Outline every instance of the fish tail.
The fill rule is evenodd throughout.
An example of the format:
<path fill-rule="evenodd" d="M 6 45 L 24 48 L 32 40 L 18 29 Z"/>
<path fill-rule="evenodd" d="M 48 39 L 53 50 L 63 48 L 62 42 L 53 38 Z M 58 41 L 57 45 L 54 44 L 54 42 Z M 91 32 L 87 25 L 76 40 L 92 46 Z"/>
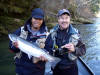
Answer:
<path fill-rule="evenodd" d="M 55 68 L 55 66 L 62 60 L 60 58 L 54 57 L 54 61 L 51 62 L 51 67 L 54 68 Z"/>

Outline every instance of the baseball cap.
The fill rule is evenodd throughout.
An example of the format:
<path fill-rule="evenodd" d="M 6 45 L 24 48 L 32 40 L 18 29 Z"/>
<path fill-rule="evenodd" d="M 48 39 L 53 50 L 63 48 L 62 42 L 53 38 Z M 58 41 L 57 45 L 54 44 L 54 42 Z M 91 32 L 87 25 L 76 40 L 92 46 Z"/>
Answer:
<path fill-rule="evenodd" d="M 67 9 L 63 9 L 58 11 L 58 16 L 60 16 L 65 13 L 69 15 L 70 16 L 71 15 L 69 11 Z"/>
<path fill-rule="evenodd" d="M 32 10 L 32 17 L 42 19 L 44 19 L 44 13 L 42 9 L 40 8 L 34 8 L 36 9 Z"/>

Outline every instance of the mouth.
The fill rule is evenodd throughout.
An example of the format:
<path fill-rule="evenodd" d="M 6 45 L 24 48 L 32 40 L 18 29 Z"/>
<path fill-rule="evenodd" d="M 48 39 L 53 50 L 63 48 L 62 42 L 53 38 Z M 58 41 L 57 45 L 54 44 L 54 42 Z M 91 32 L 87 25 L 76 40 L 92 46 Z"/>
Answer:
<path fill-rule="evenodd" d="M 37 24 L 39 23 L 35 23 L 33 24 Z"/>
<path fill-rule="evenodd" d="M 65 22 L 64 22 L 61 24 L 69 24 Z"/>

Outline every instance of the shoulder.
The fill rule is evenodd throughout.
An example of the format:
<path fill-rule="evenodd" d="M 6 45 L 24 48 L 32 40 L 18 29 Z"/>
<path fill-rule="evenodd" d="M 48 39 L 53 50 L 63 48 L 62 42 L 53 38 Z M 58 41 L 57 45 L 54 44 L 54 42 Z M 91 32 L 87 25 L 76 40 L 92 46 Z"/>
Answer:
<path fill-rule="evenodd" d="M 80 38 L 80 34 L 79 30 L 71 25 L 70 26 L 70 30 L 72 31 L 70 31 L 72 35 L 70 36 L 75 39 L 79 39 Z"/>
<path fill-rule="evenodd" d="M 78 34 L 79 32 L 79 30 L 78 29 L 74 27 L 70 24 L 69 31 L 70 29 L 70 33 L 74 34 Z"/>
<path fill-rule="evenodd" d="M 12 33 L 18 35 L 19 36 L 21 32 L 21 27 L 17 29 Z"/>
<path fill-rule="evenodd" d="M 24 26 L 23 26 L 19 28 L 14 31 L 13 34 L 15 34 L 19 36 L 22 34 L 25 34 L 27 32 L 24 30 Z"/>
<path fill-rule="evenodd" d="M 77 28 L 73 28 L 76 33 L 79 33 L 79 30 Z"/>
<path fill-rule="evenodd" d="M 58 25 L 58 24 L 54 26 L 50 31 L 50 33 L 57 31 L 59 26 Z"/>
<path fill-rule="evenodd" d="M 55 39 L 56 34 L 57 36 L 58 25 L 56 25 L 50 30 L 49 37 L 51 37 L 52 40 Z"/>

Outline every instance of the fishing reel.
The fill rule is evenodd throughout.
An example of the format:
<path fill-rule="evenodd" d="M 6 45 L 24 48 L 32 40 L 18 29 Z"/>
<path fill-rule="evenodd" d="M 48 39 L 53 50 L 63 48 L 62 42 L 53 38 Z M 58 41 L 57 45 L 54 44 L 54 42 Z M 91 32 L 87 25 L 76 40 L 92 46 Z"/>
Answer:
<path fill-rule="evenodd" d="M 65 48 L 56 48 L 54 54 L 55 52 L 55 56 L 63 55 L 64 54 L 68 53 L 68 50 Z"/>
<path fill-rule="evenodd" d="M 68 57 L 70 61 L 71 60 L 72 61 L 77 59 L 77 56 L 72 53 L 69 53 L 67 48 L 57 48 L 55 52 L 55 56 L 59 56 L 58 57 L 63 55 L 67 53 L 68 53 Z"/>

